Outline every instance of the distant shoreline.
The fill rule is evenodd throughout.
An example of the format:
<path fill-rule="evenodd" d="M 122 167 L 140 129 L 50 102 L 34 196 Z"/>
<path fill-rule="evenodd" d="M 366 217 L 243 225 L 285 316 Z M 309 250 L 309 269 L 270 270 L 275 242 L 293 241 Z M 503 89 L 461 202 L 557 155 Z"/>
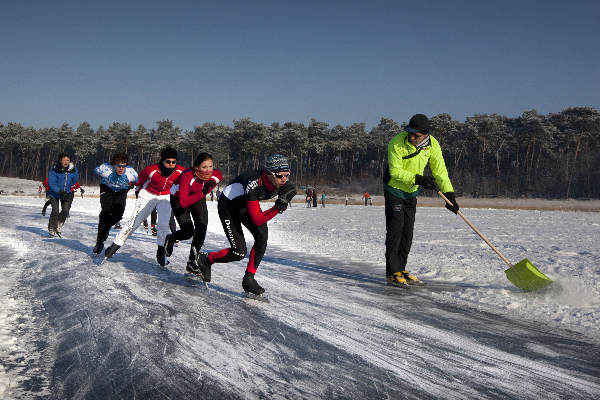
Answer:
<path fill-rule="evenodd" d="M 462 208 L 480 208 L 526 210 L 600 212 L 600 199 L 582 200 L 571 199 L 567 200 L 561 199 L 553 200 L 534 198 L 525 198 L 515 199 L 498 197 L 494 198 L 478 198 L 460 197 L 456 199 Z M 13 196 L 44 197 L 44 193 L 38 194 L 40 182 L 16 178 L 0 177 L 0 188 L 2 192 L 0 199 L 5 196 Z M 417 207 L 443 207 L 444 204 L 442 198 L 423 196 L 418 196 Z M 326 204 L 345 204 L 345 199 L 344 195 L 334 194 L 328 195 L 326 190 Z M 350 206 L 364 206 L 364 200 L 361 193 L 348 194 Z M 88 198 L 99 198 L 99 185 L 84 186 L 85 192 L 84 196 Z M 381 194 L 372 196 L 373 206 L 383 206 L 385 201 Z M 294 198 L 293 205 L 301 206 L 305 205 L 304 194 L 300 193 Z M 318 207 L 321 207 L 320 200 L 320 193 L 317 195 Z M 134 198 L 133 190 L 129 192 L 129 198 Z"/>

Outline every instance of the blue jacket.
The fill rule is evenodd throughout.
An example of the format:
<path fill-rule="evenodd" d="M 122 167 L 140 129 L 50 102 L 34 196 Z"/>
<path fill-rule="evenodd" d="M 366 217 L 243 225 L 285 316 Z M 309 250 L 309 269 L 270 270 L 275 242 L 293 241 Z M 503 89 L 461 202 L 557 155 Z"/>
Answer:
<path fill-rule="evenodd" d="M 135 184 L 138 178 L 138 175 L 132 167 L 127 166 L 124 173 L 120 176 L 117 174 L 113 165 L 109 163 L 104 163 L 94 169 L 95 174 L 101 177 L 101 184 L 105 185 L 115 192 L 130 189 L 131 185 Z"/>
<path fill-rule="evenodd" d="M 48 194 L 52 197 L 58 199 L 59 197 L 59 192 L 63 191 L 67 193 L 72 193 L 71 187 L 77 183 L 79 176 L 77 168 L 71 162 L 67 168 L 63 168 L 58 162 L 49 172 L 48 179 L 48 184 L 50 189 Z"/>

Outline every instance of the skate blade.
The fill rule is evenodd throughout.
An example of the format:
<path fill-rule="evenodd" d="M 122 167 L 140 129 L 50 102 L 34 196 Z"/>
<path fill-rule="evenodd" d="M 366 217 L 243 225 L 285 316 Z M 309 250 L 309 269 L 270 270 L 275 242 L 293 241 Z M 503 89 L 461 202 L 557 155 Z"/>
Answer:
<path fill-rule="evenodd" d="M 245 292 L 245 298 L 248 299 L 254 300 L 266 303 L 270 303 L 270 300 L 263 294 L 257 295 L 249 292 Z"/>
<path fill-rule="evenodd" d="M 386 286 L 393 287 L 404 288 L 408 289 L 410 286 L 408 284 L 394 283 L 390 282 L 386 282 Z"/>
<path fill-rule="evenodd" d="M 419 280 L 420 281 L 412 281 L 408 283 L 409 286 L 413 286 L 417 287 L 419 286 L 423 286 L 427 285 L 423 282 Z"/>
<path fill-rule="evenodd" d="M 207 290 L 209 289 L 208 282 L 204 281 L 203 276 L 200 274 L 193 273 L 188 271 L 186 271 L 185 276 L 185 278 L 195 282 L 199 281 L 202 282 Z"/>
<path fill-rule="evenodd" d="M 108 259 L 109 258 L 105 257 L 99 262 L 98 266 L 100 266 L 104 264 Z"/>

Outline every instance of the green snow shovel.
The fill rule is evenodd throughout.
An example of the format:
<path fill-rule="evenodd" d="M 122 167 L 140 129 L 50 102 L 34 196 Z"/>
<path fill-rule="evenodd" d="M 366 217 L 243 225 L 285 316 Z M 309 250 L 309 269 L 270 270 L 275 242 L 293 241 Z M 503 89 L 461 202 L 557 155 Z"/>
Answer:
<path fill-rule="evenodd" d="M 509 281 L 510 281 L 517 287 L 522 289 L 525 291 L 534 291 L 547 286 L 553 281 L 540 271 L 526 258 L 514 265 L 483 235 L 459 210 L 457 213 L 494 251 L 509 267 L 509 268 L 504 271 Z M 453 205 L 445 195 L 439 190 L 438 193 L 448 204 Z"/>

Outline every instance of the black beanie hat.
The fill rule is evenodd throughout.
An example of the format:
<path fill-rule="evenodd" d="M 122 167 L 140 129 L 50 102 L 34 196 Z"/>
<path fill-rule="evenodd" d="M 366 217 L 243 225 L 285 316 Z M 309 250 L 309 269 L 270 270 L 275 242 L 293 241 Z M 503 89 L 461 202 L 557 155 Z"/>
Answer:
<path fill-rule="evenodd" d="M 404 130 L 410 133 L 414 133 L 418 132 L 424 134 L 428 134 L 430 125 L 429 120 L 424 114 L 416 114 L 411 117 L 408 125 Z"/>
<path fill-rule="evenodd" d="M 160 157 L 160 162 L 161 162 L 166 159 L 173 158 L 173 159 L 177 159 L 177 151 L 173 148 L 169 146 L 168 146 L 161 150 Z"/>

